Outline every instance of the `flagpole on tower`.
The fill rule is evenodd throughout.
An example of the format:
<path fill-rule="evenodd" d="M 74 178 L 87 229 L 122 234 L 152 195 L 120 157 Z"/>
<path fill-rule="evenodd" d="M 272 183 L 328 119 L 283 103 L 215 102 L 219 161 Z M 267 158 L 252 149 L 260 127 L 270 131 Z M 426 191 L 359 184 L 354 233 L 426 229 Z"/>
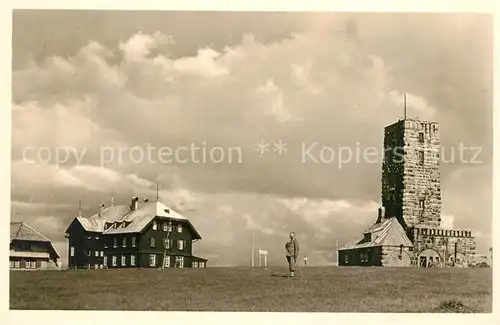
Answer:
<path fill-rule="evenodd" d="M 406 92 L 404 95 L 404 120 L 406 120 L 407 114 L 406 99 Z"/>
<path fill-rule="evenodd" d="M 158 203 L 159 199 L 159 185 L 157 182 L 156 186 L 157 184 L 156 189 L 156 200 Z"/>

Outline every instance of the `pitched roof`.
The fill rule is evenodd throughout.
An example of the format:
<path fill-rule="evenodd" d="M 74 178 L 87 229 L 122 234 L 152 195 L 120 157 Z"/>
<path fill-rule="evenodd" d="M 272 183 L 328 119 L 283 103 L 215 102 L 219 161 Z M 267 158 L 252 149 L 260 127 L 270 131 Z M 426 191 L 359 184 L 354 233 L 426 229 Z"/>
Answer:
<path fill-rule="evenodd" d="M 39 232 L 24 222 L 10 222 L 10 237 L 11 243 L 13 240 L 36 241 L 49 243 L 53 254 L 58 258 L 60 257 L 54 246 L 52 244 L 50 240 Z"/>
<path fill-rule="evenodd" d="M 194 231 L 196 238 L 202 239 L 201 237 L 189 220 L 189 219 L 160 202 L 145 202 L 139 204 L 137 208 L 133 210 L 129 205 L 117 205 L 106 208 L 102 211 L 88 218 L 80 217 L 76 218 L 86 231 L 101 232 L 105 234 L 136 233 L 140 232 L 156 217 L 160 217 L 169 219 L 186 221 Z M 116 228 L 112 227 L 105 230 L 105 223 L 114 223 L 117 222 L 121 223 L 126 222 L 128 226 Z"/>
<path fill-rule="evenodd" d="M 409 238 L 407 236 L 402 226 L 396 218 L 389 218 L 379 223 L 375 223 L 354 240 L 350 242 L 338 250 L 343 250 L 381 246 L 398 246 L 402 245 L 406 247 L 412 247 L 413 245 Z M 365 238 L 365 234 L 369 234 L 369 238 Z"/>
<path fill-rule="evenodd" d="M 46 237 L 24 222 L 10 222 L 10 240 L 18 240 L 35 241 L 50 242 L 50 240 Z"/>

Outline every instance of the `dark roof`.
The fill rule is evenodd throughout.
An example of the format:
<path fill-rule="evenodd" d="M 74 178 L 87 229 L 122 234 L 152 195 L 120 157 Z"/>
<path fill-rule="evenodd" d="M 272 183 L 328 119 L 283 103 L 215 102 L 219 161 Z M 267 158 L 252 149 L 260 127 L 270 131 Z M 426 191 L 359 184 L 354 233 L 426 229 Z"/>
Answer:
<path fill-rule="evenodd" d="M 338 250 L 343 250 L 381 246 L 398 246 L 402 245 L 406 247 L 412 247 L 413 245 L 409 238 L 407 236 L 402 226 L 396 218 L 389 218 L 377 223 L 376 223 L 371 226 L 354 240 L 350 242 Z M 369 236 L 365 236 L 365 234 L 369 234 Z"/>
<path fill-rule="evenodd" d="M 138 205 L 137 209 L 133 209 L 128 205 L 116 205 L 108 207 L 88 218 L 80 217 L 76 218 L 86 231 L 93 232 L 98 232 L 106 234 L 137 233 L 143 231 L 146 226 L 156 217 L 167 219 L 186 221 L 192 229 L 195 235 L 195 239 L 201 239 L 200 235 L 187 217 L 184 216 L 160 202 L 145 202 Z M 126 223 L 126 227 L 120 227 L 116 228 L 112 227 L 105 229 L 105 223 Z"/>

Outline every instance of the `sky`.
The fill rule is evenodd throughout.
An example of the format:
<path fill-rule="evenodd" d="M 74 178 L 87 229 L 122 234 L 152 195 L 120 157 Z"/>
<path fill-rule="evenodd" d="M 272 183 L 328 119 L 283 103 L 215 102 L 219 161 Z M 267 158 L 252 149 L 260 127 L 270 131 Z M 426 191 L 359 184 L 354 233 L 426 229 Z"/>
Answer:
<path fill-rule="evenodd" d="M 284 244 L 290 231 L 295 231 L 310 265 L 327 265 L 336 263 L 336 243 L 345 244 L 375 221 L 380 203 L 382 129 L 403 117 L 403 94 L 407 94 L 407 116 L 440 122 L 442 151 L 441 176 L 443 207 L 443 227 L 473 230 L 479 254 L 491 247 L 492 213 L 492 17 L 478 14 L 169 12 L 71 11 L 15 11 L 13 16 L 12 133 L 12 220 L 26 222 L 51 239 L 64 262 L 68 259 L 64 231 L 77 214 L 80 199 L 84 217 L 96 213 L 102 203 L 108 205 L 113 194 L 115 204 L 129 204 L 132 195 L 156 200 L 158 183 L 160 200 L 189 218 L 204 239 L 194 244 L 194 254 L 208 259 L 211 266 L 250 265 L 252 233 L 257 247 L 269 250 L 269 265 L 285 265 Z"/>

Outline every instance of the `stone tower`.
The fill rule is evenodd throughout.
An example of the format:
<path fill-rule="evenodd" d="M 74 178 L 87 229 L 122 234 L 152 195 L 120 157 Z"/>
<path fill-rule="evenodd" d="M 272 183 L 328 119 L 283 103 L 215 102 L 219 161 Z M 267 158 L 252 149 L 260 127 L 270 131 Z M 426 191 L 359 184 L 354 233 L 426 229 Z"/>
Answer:
<path fill-rule="evenodd" d="M 384 131 L 384 159 L 382 167 L 382 189 L 381 194 L 382 204 L 385 208 L 385 217 L 396 217 L 405 229 L 416 227 L 436 228 L 440 226 L 441 203 L 440 180 L 440 140 L 438 122 L 421 121 L 417 119 L 404 119 L 386 127 Z"/>

